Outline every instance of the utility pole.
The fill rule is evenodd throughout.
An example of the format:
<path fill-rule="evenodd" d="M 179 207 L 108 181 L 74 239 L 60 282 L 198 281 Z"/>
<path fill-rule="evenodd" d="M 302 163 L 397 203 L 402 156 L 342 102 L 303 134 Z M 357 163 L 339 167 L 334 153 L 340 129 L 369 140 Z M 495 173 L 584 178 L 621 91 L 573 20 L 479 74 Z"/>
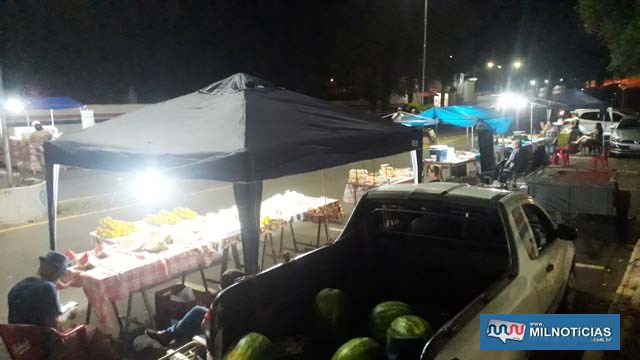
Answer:
<path fill-rule="evenodd" d="M 4 161 L 6 170 L 7 182 L 8 187 L 13 187 L 13 178 L 12 163 L 11 159 L 9 138 L 7 122 L 8 120 L 3 104 L 5 100 L 3 84 L 2 71 L 0 64 L 0 120 L 2 135 L 3 149 Z"/>
<path fill-rule="evenodd" d="M 425 0 L 424 9 L 424 29 L 423 42 L 422 65 L 422 76 L 421 97 L 420 104 L 424 105 L 425 81 L 426 73 L 426 59 L 427 39 L 427 35 L 428 13 L 428 0 Z"/>

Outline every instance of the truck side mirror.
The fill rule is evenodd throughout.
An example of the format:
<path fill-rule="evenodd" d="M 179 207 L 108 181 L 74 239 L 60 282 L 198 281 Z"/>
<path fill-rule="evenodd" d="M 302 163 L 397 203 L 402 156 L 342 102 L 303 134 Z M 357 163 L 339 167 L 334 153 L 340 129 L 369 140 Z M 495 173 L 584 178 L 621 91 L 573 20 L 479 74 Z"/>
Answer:
<path fill-rule="evenodd" d="M 564 224 L 558 224 L 556 231 L 556 234 L 558 238 L 565 240 L 569 240 L 573 241 L 577 239 L 577 229 L 573 227 L 568 226 Z"/>

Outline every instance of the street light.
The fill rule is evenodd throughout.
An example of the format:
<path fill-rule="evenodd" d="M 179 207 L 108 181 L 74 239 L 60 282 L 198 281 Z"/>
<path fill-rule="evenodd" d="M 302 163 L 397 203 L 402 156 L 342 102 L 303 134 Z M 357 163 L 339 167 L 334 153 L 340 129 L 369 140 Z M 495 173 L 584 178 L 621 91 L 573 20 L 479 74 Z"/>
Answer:
<path fill-rule="evenodd" d="M 516 60 L 513 64 L 513 68 L 517 70 L 519 70 L 522 66 L 523 65 L 521 61 L 520 60 Z"/>
<path fill-rule="evenodd" d="M 559 81 L 562 82 L 565 80 L 562 78 L 560 78 Z"/>
<path fill-rule="evenodd" d="M 332 84 L 334 82 L 334 78 L 330 78 L 329 82 L 330 81 Z"/>
<path fill-rule="evenodd" d="M 499 95 L 497 105 L 498 109 L 502 110 L 511 109 L 519 110 L 527 106 L 528 101 L 523 97 L 519 95 L 512 93 L 507 92 Z"/>
<path fill-rule="evenodd" d="M 486 67 L 489 69 L 493 69 L 495 65 L 494 62 L 490 61 L 488 63 L 487 61 Z"/>
<path fill-rule="evenodd" d="M 532 87 L 536 85 L 536 81 L 537 80 L 533 79 L 529 81 L 529 83 Z"/>
<path fill-rule="evenodd" d="M 13 114 L 18 114 L 23 112 L 25 108 L 25 106 L 24 102 L 17 98 L 10 98 L 8 99 L 7 99 L 4 105 L 5 110 Z"/>
<path fill-rule="evenodd" d="M 519 95 L 512 93 L 507 92 L 499 95 L 497 105 L 499 110 L 515 109 L 515 115 L 516 129 L 519 130 L 519 114 L 522 109 L 527 106 L 528 101 L 523 97 Z"/>
<path fill-rule="evenodd" d="M 139 200 L 146 204 L 148 204 L 160 202 L 166 199 L 170 193 L 172 188 L 170 183 L 167 178 L 163 176 L 160 172 L 154 169 L 151 169 L 144 172 L 136 174 L 131 185 L 131 190 Z"/>
<path fill-rule="evenodd" d="M 498 69 L 502 69 L 502 66 L 501 65 L 497 65 L 497 67 Z"/>
<path fill-rule="evenodd" d="M 544 82 L 545 84 L 549 84 L 549 80 L 547 79 L 545 79 Z"/>

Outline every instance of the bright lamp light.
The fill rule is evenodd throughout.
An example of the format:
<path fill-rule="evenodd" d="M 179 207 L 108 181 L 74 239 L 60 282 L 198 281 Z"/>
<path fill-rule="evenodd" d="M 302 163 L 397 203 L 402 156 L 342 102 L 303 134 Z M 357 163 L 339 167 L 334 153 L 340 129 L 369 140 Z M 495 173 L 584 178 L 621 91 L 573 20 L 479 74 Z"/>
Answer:
<path fill-rule="evenodd" d="M 25 108 L 25 106 L 24 102 L 17 98 L 8 98 L 4 104 L 4 108 L 11 113 L 17 114 L 23 112 Z"/>
<path fill-rule="evenodd" d="M 527 106 L 527 100 L 523 97 L 519 95 L 512 93 L 504 93 L 498 96 L 497 108 L 501 109 L 512 109 L 519 110 Z"/>
<path fill-rule="evenodd" d="M 492 69 L 495 65 L 494 62 L 490 61 L 488 62 L 487 62 L 486 66 L 488 69 Z"/>
<path fill-rule="evenodd" d="M 529 82 L 531 86 L 535 86 L 536 84 L 536 80 L 534 79 L 530 80 Z"/>
<path fill-rule="evenodd" d="M 513 64 L 513 68 L 517 70 L 521 68 L 523 64 L 522 63 L 520 60 L 516 60 Z"/>
<path fill-rule="evenodd" d="M 162 175 L 161 173 L 156 170 L 149 170 L 138 174 L 134 178 L 132 184 L 132 191 L 139 200 L 145 203 L 152 203 L 161 201 L 167 198 L 171 190 L 171 185 L 167 178 Z"/>

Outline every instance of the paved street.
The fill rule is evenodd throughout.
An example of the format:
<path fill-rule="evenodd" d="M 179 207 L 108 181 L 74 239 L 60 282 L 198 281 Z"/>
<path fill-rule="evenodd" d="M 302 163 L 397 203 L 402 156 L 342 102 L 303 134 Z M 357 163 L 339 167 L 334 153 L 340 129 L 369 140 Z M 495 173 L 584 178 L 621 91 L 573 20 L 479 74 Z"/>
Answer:
<path fill-rule="evenodd" d="M 91 246 L 87 233 L 94 229 L 99 219 L 106 216 L 130 220 L 142 218 L 147 213 L 176 206 L 187 206 L 201 213 L 216 211 L 234 204 L 232 189 L 229 184 L 206 181 L 182 181 L 174 185 L 176 190 L 171 194 L 167 202 L 152 208 L 139 204 L 130 193 L 127 175 L 76 169 L 69 169 L 62 172 L 60 186 L 59 249 L 88 250 Z M 607 311 L 616 288 L 621 280 L 632 248 L 638 235 L 636 225 L 622 231 L 613 221 L 596 217 L 579 217 L 568 220 L 579 228 L 580 240 L 576 243 L 577 251 L 578 313 L 601 313 Z M 46 252 L 48 247 L 47 221 L 35 223 L 0 229 L 0 240 L 3 249 L 0 253 L 0 288 L 4 289 L 4 295 L 0 297 L 0 322 L 7 322 L 6 293 L 15 282 L 34 273 L 38 262 L 37 256 Z M 356 167 L 374 169 L 387 162 L 396 167 L 410 167 L 410 159 L 408 153 L 395 156 L 337 167 L 320 172 L 316 172 L 265 181 L 264 198 L 290 189 L 312 196 L 326 195 L 333 198 L 341 199 L 349 169 Z M 612 159 L 611 165 L 628 173 L 621 175 L 621 188 L 632 190 L 632 209 L 629 214 L 635 219 L 638 215 L 638 198 L 640 161 L 633 159 Z M 83 319 L 86 301 L 80 289 L 61 290 L 61 301 L 73 300 L 80 303 L 81 311 L 79 319 Z M 441 142 L 463 147 L 465 133 L 453 132 L 441 138 Z M 315 237 L 315 227 L 310 224 L 300 224 L 297 232 L 306 242 Z M 141 298 L 134 298 L 134 315 L 140 319 L 146 319 Z M 331 225 L 331 234 L 334 239 L 340 230 L 340 226 Z M 563 353 L 558 355 L 562 358 L 580 355 Z M 211 275 L 217 274 L 218 269 L 209 269 Z M 188 280 L 197 284 L 197 276 Z M 0 358 L 5 355 L 2 347 Z M 350 211 L 351 207 L 345 206 L 345 210 Z"/>

